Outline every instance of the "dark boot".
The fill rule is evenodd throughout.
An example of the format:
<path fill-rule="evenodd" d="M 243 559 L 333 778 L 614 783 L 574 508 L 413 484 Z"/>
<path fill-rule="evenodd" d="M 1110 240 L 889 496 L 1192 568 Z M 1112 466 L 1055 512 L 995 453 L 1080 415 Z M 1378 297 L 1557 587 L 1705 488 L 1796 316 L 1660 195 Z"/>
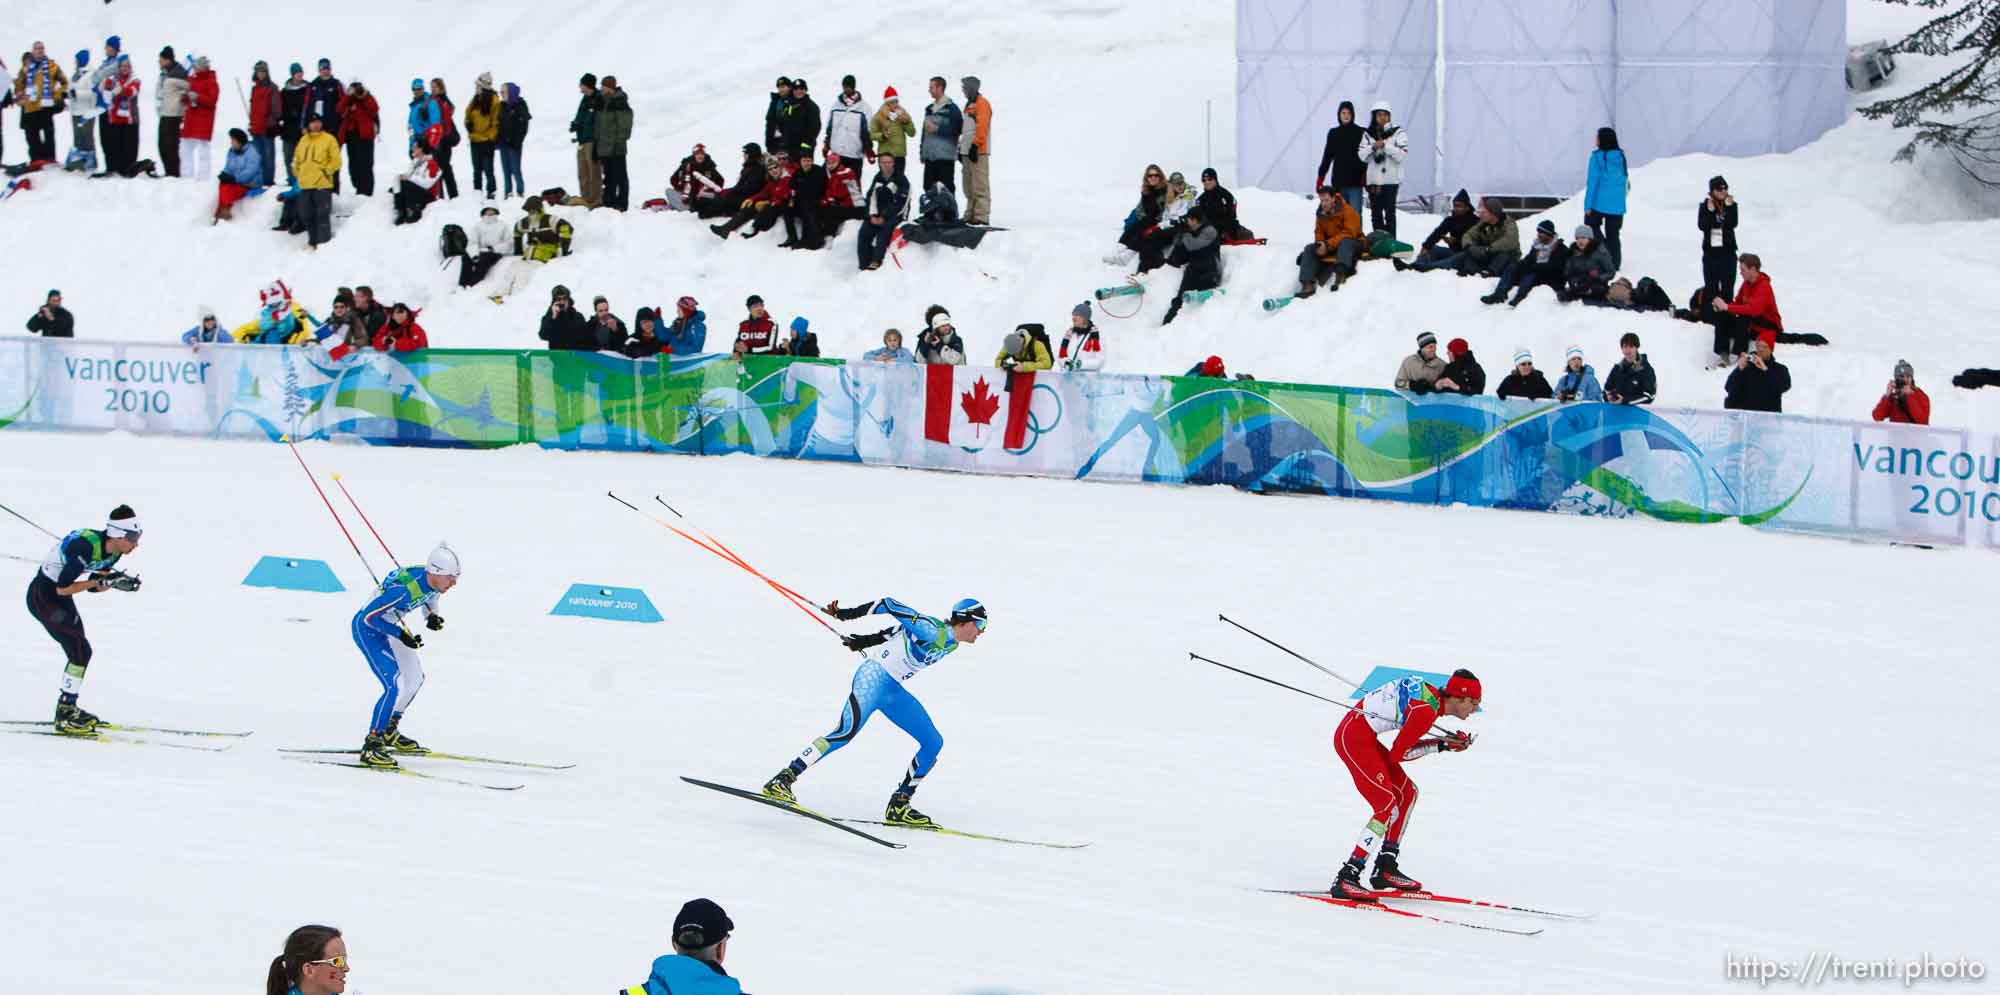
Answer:
<path fill-rule="evenodd" d="M 1362 903 L 1378 903 L 1375 894 L 1361 884 L 1360 876 L 1361 868 L 1351 861 L 1343 865 L 1337 877 L 1329 889 L 1329 893 L 1333 898 Z"/>
<path fill-rule="evenodd" d="M 1398 852 L 1385 849 L 1377 858 L 1374 872 L 1370 879 L 1371 886 L 1378 891 L 1423 891 L 1421 883 L 1401 873 L 1398 866 Z"/>

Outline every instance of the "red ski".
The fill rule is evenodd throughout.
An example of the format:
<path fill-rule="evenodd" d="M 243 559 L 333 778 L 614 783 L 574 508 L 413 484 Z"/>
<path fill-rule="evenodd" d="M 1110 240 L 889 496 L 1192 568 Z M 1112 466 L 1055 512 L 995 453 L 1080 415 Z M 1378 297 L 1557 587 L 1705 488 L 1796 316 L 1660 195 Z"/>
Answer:
<path fill-rule="evenodd" d="M 1375 893 L 1378 899 L 1400 899 L 1455 904 L 1564 920 L 1580 921 L 1594 918 L 1595 913 L 1568 913 L 1460 897 L 1441 895 L 1426 891 L 1384 891 Z"/>
<path fill-rule="evenodd" d="M 1426 920 L 1437 923 L 1491 932 L 1522 936 L 1534 936 L 1544 931 L 1540 928 L 1524 929 L 1476 923 L 1370 902 L 1334 898 L 1324 892 L 1309 892 L 1278 889 L 1263 889 L 1267 892 L 1292 895 L 1330 905 L 1381 912 L 1402 917 Z"/>

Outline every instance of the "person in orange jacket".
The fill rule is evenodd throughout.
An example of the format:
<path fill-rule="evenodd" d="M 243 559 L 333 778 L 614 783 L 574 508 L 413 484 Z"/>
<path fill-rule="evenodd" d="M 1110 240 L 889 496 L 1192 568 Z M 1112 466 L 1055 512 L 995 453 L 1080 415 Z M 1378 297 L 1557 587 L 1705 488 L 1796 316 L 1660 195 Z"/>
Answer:
<path fill-rule="evenodd" d="M 1334 280 L 1330 288 L 1337 291 L 1346 278 L 1353 275 L 1364 246 L 1359 215 L 1338 190 L 1328 185 L 1319 191 L 1319 207 L 1316 212 L 1314 241 L 1301 250 L 1297 258 L 1299 287 L 1297 297 L 1311 297 L 1317 290 L 1319 283 L 1330 276 Z"/>
<path fill-rule="evenodd" d="M 1873 420 L 1929 425 L 1931 404 L 1926 393 L 1914 384 L 1913 367 L 1905 360 L 1898 360 L 1893 370 L 1892 378 L 1872 413 Z"/>
<path fill-rule="evenodd" d="M 376 351 L 405 353 L 429 348 L 424 329 L 414 321 L 416 314 L 404 302 L 396 302 L 391 309 L 390 320 L 374 335 L 371 345 Z"/>
<path fill-rule="evenodd" d="M 960 81 L 966 102 L 963 114 L 972 124 L 962 129 L 960 135 L 960 159 L 967 203 L 963 216 L 964 223 L 982 225 L 990 224 L 991 201 L 989 172 L 990 140 L 993 111 L 990 103 L 980 92 L 981 82 L 976 76 L 966 76 Z"/>

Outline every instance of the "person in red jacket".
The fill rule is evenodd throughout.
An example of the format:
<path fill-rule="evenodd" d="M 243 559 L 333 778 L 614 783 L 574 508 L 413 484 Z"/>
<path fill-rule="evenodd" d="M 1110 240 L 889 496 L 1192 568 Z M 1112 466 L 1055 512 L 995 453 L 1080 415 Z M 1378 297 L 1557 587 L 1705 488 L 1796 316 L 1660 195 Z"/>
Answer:
<path fill-rule="evenodd" d="M 1716 312 L 1712 369 L 1734 365 L 1742 355 L 1748 352 L 1750 341 L 1763 331 L 1782 332 L 1783 326 L 1769 278 L 1762 273 L 1760 256 L 1743 252 L 1738 259 L 1741 280 L 1734 302 L 1725 302 L 1718 298 L 1711 305 Z"/>
<path fill-rule="evenodd" d="M 184 176 L 205 177 L 213 173 L 211 147 L 215 116 L 220 93 L 217 78 L 206 56 L 196 58 L 194 71 L 188 77 L 189 94 L 179 136 L 178 148 Z"/>
<path fill-rule="evenodd" d="M 822 239 L 830 240 L 838 234 L 845 221 L 864 219 L 865 213 L 861 206 L 863 197 L 859 174 L 839 156 L 829 159 L 827 186 L 819 207 L 819 229 Z"/>
<path fill-rule="evenodd" d="M 746 299 L 747 318 L 741 321 L 732 352 L 733 358 L 741 358 L 746 355 L 771 353 L 776 351 L 778 344 L 778 334 L 775 325 L 769 316 L 761 296 L 753 294 Z"/>
<path fill-rule="evenodd" d="M 374 146 L 380 127 L 379 103 L 361 82 L 351 81 L 337 103 L 338 129 L 334 138 L 342 144 L 356 195 L 372 197 L 375 185 L 373 172 Z"/>
<path fill-rule="evenodd" d="M 1915 385 L 1913 367 L 1906 360 L 1898 360 L 1893 370 L 1892 378 L 1872 413 L 1873 420 L 1929 425 L 1931 404 L 1927 394 Z"/>
<path fill-rule="evenodd" d="M 405 303 L 397 302 L 391 308 L 390 319 L 373 337 L 371 344 L 376 351 L 405 353 L 429 348 L 425 332 L 415 321 L 415 313 Z"/>
<path fill-rule="evenodd" d="M 128 54 L 119 54 L 115 74 L 105 79 L 101 86 L 101 98 L 106 106 L 103 114 L 105 175 L 134 176 L 138 171 L 141 79 L 135 74 Z"/>
<path fill-rule="evenodd" d="M 273 186 L 276 164 L 273 145 L 282 132 L 282 104 L 277 86 L 271 79 L 268 63 L 262 59 L 255 63 L 248 107 L 250 144 L 256 149 L 260 159 L 263 187 Z"/>
<path fill-rule="evenodd" d="M 1332 897 L 1352 902 L 1375 902 L 1379 891 L 1421 891 L 1422 884 L 1402 874 L 1398 865 L 1401 835 L 1418 795 L 1415 784 L 1403 773 L 1402 764 L 1439 751 L 1462 752 L 1472 744 L 1469 733 L 1438 730 L 1438 736 L 1427 737 L 1439 717 L 1448 716 L 1464 720 L 1478 709 L 1482 696 L 1481 683 L 1471 671 L 1459 668 L 1440 689 L 1414 674 L 1381 686 L 1365 694 L 1341 720 L 1332 738 L 1337 752 L 1372 811 L 1371 818 L 1329 891 Z M 1377 842 L 1381 847 L 1369 888 L 1362 885 L 1361 875 Z M 1386 731 L 1397 735 L 1386 751 L 1377 737 Z"/>
<path fill-rule="evenodd" d="M 719 237 L 725 238 L 733 231 L 754 219 L 751 230 L 744 232 L 742 237 L 748 238 L 767 230 L 780 220 L 792 199 L 792 179 L 782 160 L 774 160 L 768 167 L 766 184 L 757 193 L 743 201 L 742 206 L 729 221 L 709 227 Z"/>

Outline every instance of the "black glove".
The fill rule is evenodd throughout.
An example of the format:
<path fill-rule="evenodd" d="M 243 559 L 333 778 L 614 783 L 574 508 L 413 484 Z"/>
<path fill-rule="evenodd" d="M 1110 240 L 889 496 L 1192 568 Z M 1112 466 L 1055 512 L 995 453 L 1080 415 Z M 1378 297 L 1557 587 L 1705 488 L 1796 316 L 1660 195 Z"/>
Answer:
<path fill-rule="evenodd" d="M 979 152 L 976 146 L 970 147 L 966 158 L 968 162 L 975 163 L 979 160 Z"/>
<path fill-rule="evenodd" d="M 92 579 L 100 585 L 102 589 L 109 590 L 113 589 L 128 592 L 137 592 L 140 587 L 140 578 L 115 570 L 108 570 L 95 572 Z"/>
<path fill-rule="evenodd" d="M 426 625 L 429 630 L 434 631 L 440 631 L 444 626 L 444 620 L 442 616 L 434 613 L 429 615 Z"/>
<path fill-rule="evenodd" d="M 884 642 L 897 631 L 897 627 L 890 627 L 871 634 L 842 635 L 841 640 L 843 646 L 852 651 L 861 652 Z"/>
<path fill-rule="evenodd" d="M 400 641 L 407 647 L 413 649 L 418 649 L 422 647 L 423 643 L 421 636 L 410 632 L 407 628 L 403 628 L 400 632 L 399 637 Z"/>
<path fill-rule="evenodd" d="M 1461 752 L 1469 748 L 1473 741 L 1471 734 L 1461 731 L 1449 731 L 1443 732 L 1439 743 L 1439 748 L 1444 751 L 1453 752 Z"/>

